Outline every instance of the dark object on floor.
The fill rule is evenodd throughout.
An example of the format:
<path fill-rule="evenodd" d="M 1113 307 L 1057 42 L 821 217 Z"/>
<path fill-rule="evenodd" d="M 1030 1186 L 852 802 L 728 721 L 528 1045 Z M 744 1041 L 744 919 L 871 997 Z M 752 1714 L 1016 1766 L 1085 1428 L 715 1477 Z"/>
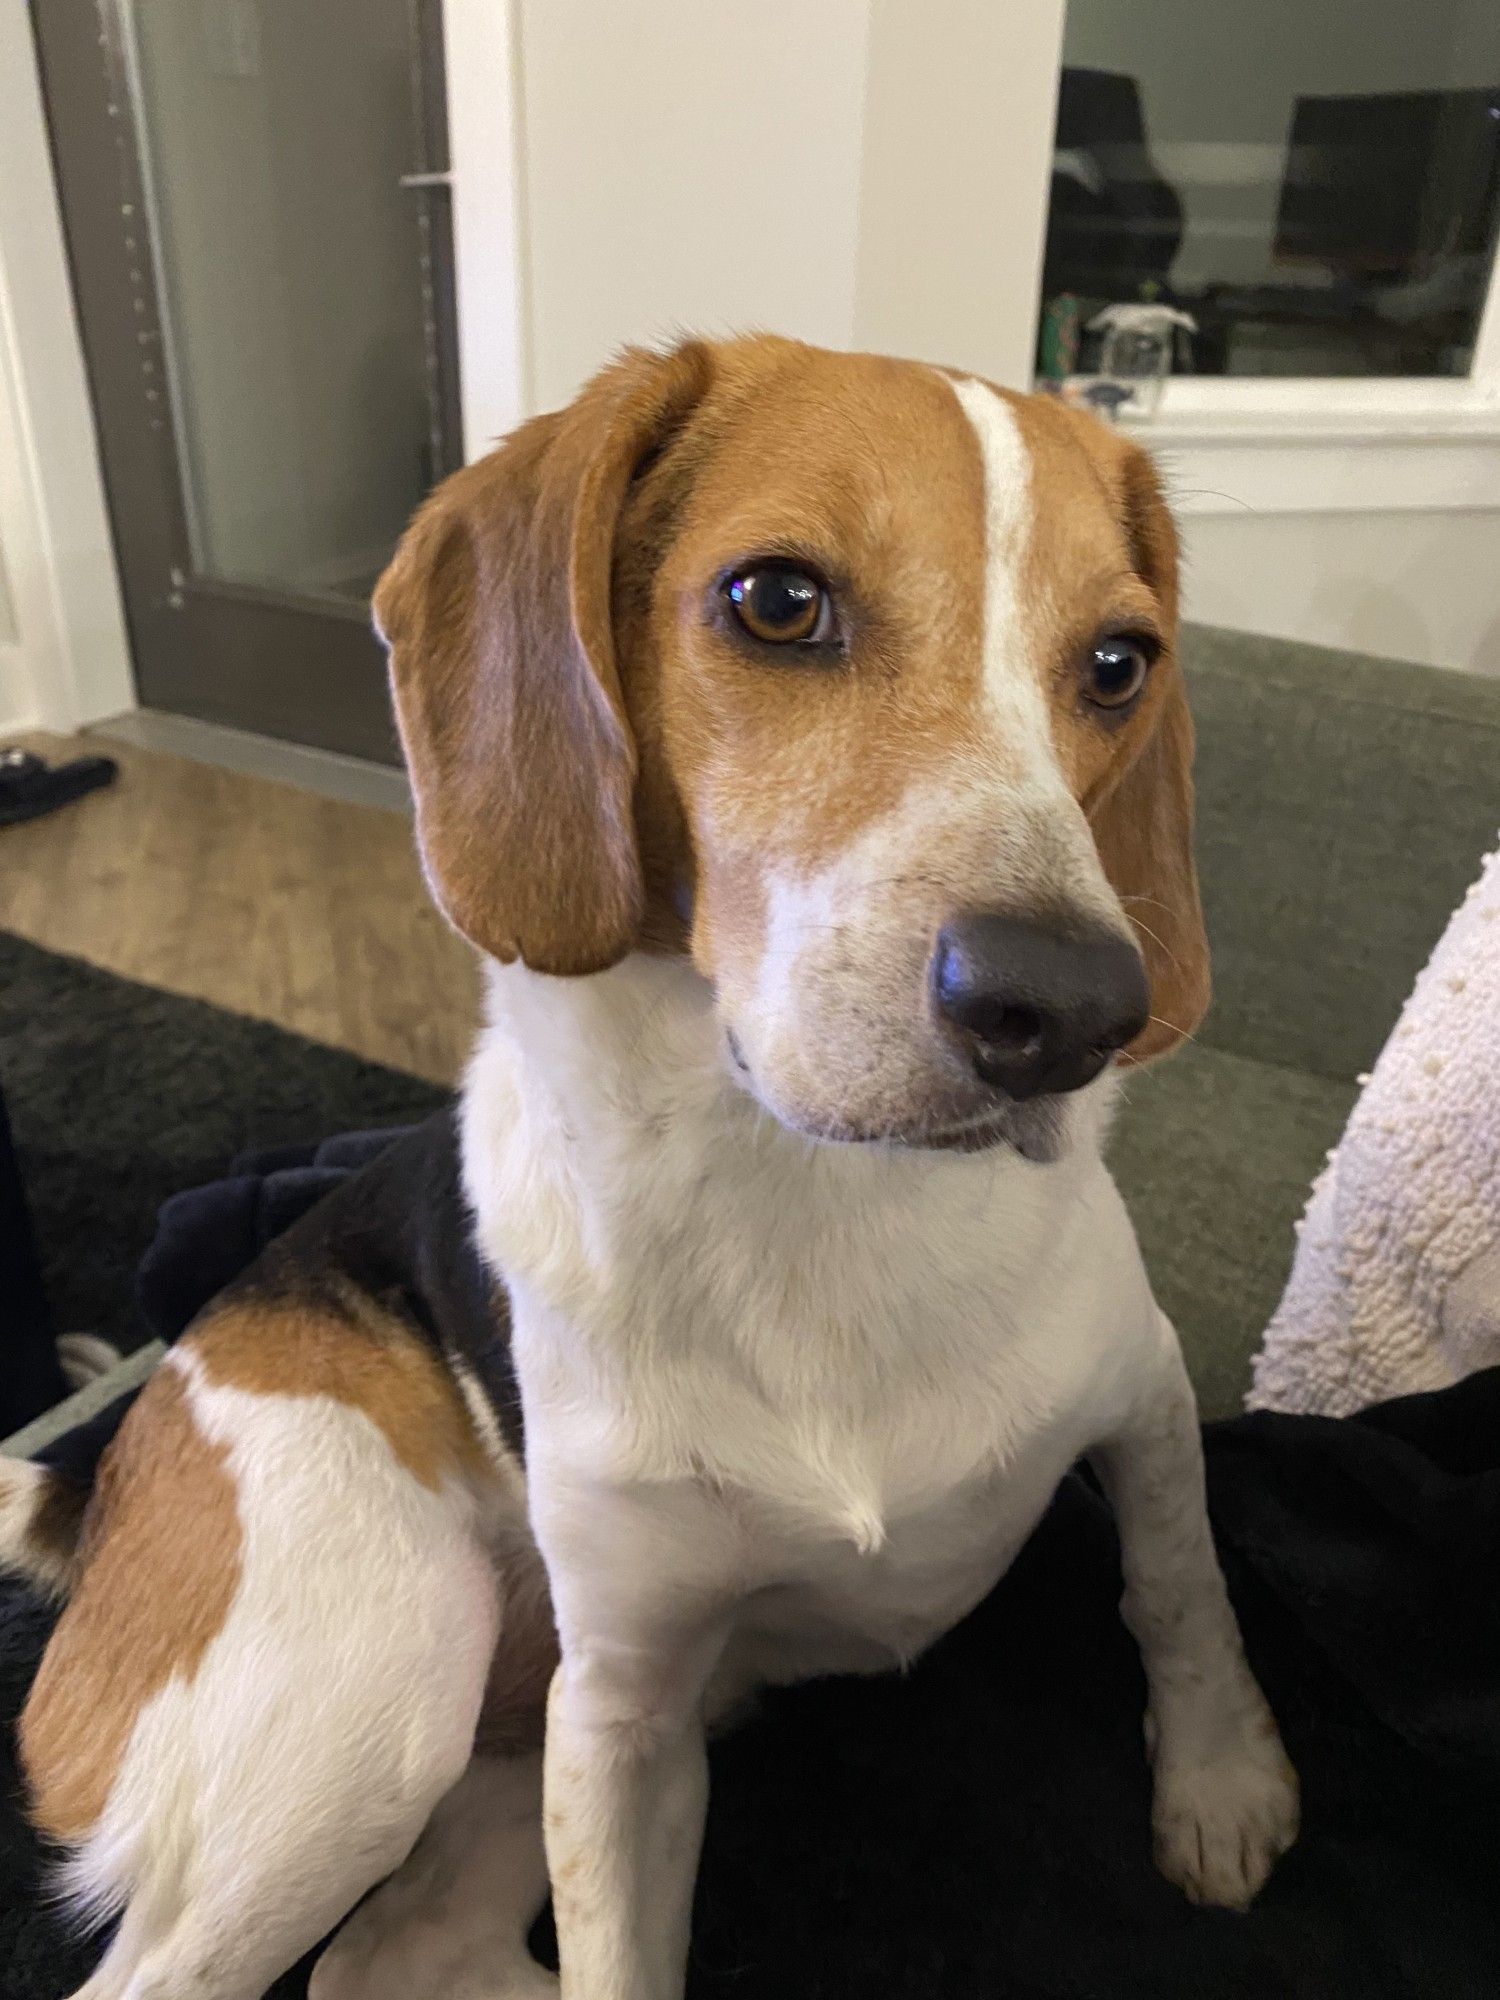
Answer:
<path fill-rule="evenodd" d="M 19 1163 L 9 1125 L 3 1090 L 0 1086 L 0 1302 L 0 1436 L 8 1435 L 60 1400 L 67 1390 L 55 1346 L 55 1330 L 49 1313 Z"/>
<path fill-rule="evenodd" d="M 994 1992 L 1058 2000 L 1488 2000 L 1500 1987 L 1500 1900 L 1494 1896 L 1493 1834 L 1500 1794 L 1500 1369 L 1439 1395 L 1412 1399 L 1346 1422 L 1254 1415 L 1206 1429 L 1214 1524 L 1249 1647 L 1304 1780 L 1305 1832 L 1248 1917 L 1193 1909 L 1151 1869 L 1138 1661 L 1115 1611 L 1120 1579 L 1112 1519 L 1088 1480 L 1071 1477 L 1014 1570 L 986 1604 L 904 1678 L 826 1682 L 769 1696 L 759 1717 L 716 1749 L 714 1798 L 695 1932 L 691 2000 L 964 2000 Z M 177 1321 L 221 1275 L 215 1237 L 247 1246 L 340 1168 L 280 1152 L 268 1165 L 176 1204 L 155 1252 L 147 1292 Z M 0 1775 L 0 1988 L 4 2000 L 58 2000 L 83 1978 L 98 1949 L 71 1937 L 44 1900 L 42 1859 L 18 1809 L 14 1767 Z M 16 1714 L 48 1628 L 48 1615 L 15 1586 L 0 1593 L 0 1715 Z M 273 2000 L 304 1994 L 306 1967 L 277 1984 Z M 380 1147 L 379 1133 L 350 1146 L 356 1156 Z"/>
<path fill-rule="evenodd" d="M 112 782 L 119 772 L 116 760 L 102 756 L 86 756 L 52 767 L 36 754 L 13 748 L 0 750 L 0 827 L 41 817 Z"/>
<path fill-rule="evenodd" d="M 153 1236 L 158 1209 L 171 1195 L 222 1176 L 226 1163 L 244 1151 L 355 1127 L 423 1117 L 447 1099 L 434 1085 L 207 1005 L 139 985 L 0 933 L 0 1063 L 51 1311 L 60 1331 L 91 1329 L 129 1348 L 144 1336 L 132 1302 L 135 1267 Z"/>

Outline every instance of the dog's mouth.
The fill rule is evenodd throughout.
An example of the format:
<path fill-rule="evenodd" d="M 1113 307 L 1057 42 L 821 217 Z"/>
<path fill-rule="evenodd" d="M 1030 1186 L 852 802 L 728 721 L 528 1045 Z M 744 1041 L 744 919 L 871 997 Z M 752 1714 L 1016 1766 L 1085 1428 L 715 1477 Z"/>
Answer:
<path fill-rule="evenodd" d="M 898 1120 L 876 1127 L 846 1121 L 791 1118 L 763 1103 L 742 1047 L 732 1028 L 725 1028 L 725 1046 L 740 1085 L 779 1121 L 804 1137 L 831 1144 L 954 1153 L 978 1153 L 1006 1146 L 1032 1164 L 1054 1164 L 1065 1150 L 1066 1118 L 1064 1099 L 1056 1096 L 1000 1104 L 971 1115 L 949 1120 Z"/>
<path fill-rule="evenodd" d="M 908 1143 L 943 1151 L 976 1152 L 1007 1144 L 1023 1158 L 1035 1164 L 1052 1164 L 1062 1156 L 1065 1138 L 1065 1112 L 1062 1100 L 1051 1096 L 1020 1103 L 953 1125 L 933 1128 Z"/>

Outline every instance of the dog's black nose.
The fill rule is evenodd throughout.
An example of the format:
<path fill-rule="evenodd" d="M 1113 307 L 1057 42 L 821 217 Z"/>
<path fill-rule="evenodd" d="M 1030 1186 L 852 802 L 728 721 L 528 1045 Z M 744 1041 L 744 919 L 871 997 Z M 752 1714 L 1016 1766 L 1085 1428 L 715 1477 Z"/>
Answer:
<path fill-rule="evenodd" d="M 1149 987 L 1140 953 L 1129 940 L 1103 931 L 1071 936 L 1014 917 L 975 913 L 949 922 L 938 935 L 930 969 L 938 1014 L 962 1034 L 980 1080 L 1016 1100 L 1075 1090 L 1093 1080 L 1113 1056 L 1143 1030 L 1149 1018 Z"/>

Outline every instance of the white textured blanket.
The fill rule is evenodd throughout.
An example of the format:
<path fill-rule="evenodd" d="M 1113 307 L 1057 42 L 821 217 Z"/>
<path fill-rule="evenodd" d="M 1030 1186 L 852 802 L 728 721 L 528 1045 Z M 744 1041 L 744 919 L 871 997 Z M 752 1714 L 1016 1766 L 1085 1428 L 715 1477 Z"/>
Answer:
<path fill-rule="evenodd" d="M 1477 1368 L 1500 1361 L 1500 855 L 1491 854 L 1423 971 L 1314 1189 L 1302 1221 L 1292 1275 L 1256 1360 L 1248 1407 L 1340 1415 L 1391 1396 L 1443 1387 Z"/>

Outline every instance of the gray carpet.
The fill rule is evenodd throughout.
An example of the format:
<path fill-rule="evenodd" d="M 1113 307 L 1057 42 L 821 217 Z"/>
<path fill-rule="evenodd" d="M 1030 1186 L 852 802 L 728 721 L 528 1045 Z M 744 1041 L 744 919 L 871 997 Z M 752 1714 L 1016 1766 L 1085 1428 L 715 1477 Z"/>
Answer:
<path fill-rule="evenodd" d="M 148 988 L 0 932 L 0 1070 L 40 1249 L 48 1295 L 58 1328 L 100 1330 L 126 1347 L 142 1339 L 132 1300 L 134 1269 L 151 1235 L 158 1206 L 171 1193 L 219 1177 L 236 1152 L 420 1118 L 443 1101 L 444 1093 L 429 1083 L 208 1005 Z"/>

